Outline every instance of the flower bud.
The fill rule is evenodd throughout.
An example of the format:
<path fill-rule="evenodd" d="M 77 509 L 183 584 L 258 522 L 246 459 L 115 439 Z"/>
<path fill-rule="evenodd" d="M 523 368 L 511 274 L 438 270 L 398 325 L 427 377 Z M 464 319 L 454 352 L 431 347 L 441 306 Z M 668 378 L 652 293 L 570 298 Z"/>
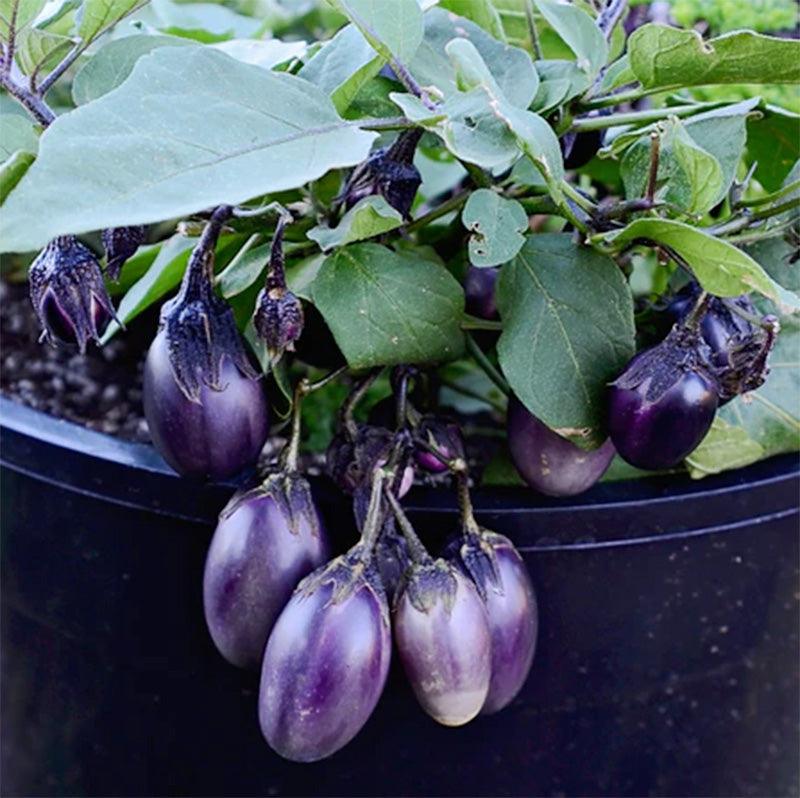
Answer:
<path fill-rule="evenodd" d="M 265 287 L 258 296 L 253 321 L 257 334 L 266 344 L 270 358 L 274 361 L 278 360 L 285 350 L 294 351 L 294 345 L 303 332 L 304 316 L 301 302 L 287 287 L 284 269 L 283 234 L 286 218 L 282 217 L 277 226 L 273 240 Z"/>
<path fill-rule="evenodd" d="M 85 350 L 87 342 L 90 338 L 98 342 L 109 321 L 115 316 L 113 306 L 106 290 L 99 264 L 93 253 L 73 236 L 62 236 L 52 240 L 39 255 L 30 267 L 29 278 L 31 300 L 38 318 L 44 329 L 44 336 L 52 342 L 77 343 L 82 354 Z"/>
<path fill-rule="evenodd" d="M 145 227 L 141 225 L 113 228 L 108 228 L 102 231 L 102 241 L 106 256 L 106 271 L 110 279 L 118 281 L 124 263 L 134 254 L 144 241 L 145 237 Z"/>
<path fill-rule="evenodd" d="M 402 132 L 391 146 L 377 150 L 353 170 L 347 181 L 339 199 L 348 210 L 361 200 L 369 196 L 380 195 L 406 219 L 410 219 L 410 210 L 417 191 L 422 181 L 420 173 L 413 163 L 414 153 L 423 132 L 419 129 L 413 129 Z"/>

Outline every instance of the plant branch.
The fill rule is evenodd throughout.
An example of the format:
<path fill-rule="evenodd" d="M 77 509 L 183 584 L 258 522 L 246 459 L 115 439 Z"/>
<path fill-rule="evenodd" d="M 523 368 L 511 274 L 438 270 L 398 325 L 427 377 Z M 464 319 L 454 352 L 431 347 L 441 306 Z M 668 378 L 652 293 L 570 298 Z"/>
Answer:
<path fill-rule="evenodd" d="M 69 69 L 85 50 L 88 45 L 81 41 L 75 45 L 38 86 L 33 86 L 39 96 L 43 97 L 57 80 Z"/>
<path fill-rule="evenodd" d="M 54 113 L 43 99 L 36 95 L 28 89 L 18 84 L 6 72 L 0 75 L 0 86 L 7 91 L 7 93 L 19 102 L 42 127 L 46 127 L 54 121 L 56 117 Z"/>
<path fill-rule="evenodd" d="M 718 107 L 724 103 L 705 103 L 701 104 L 688 104 L 676 106 L 613 114 L 602 116 L 581 117 L 573 120 L 570 129 L 577 132 L 583 132 L 604 129 L 624 125 L 657 121 L 674 116 L 679 117 L 686 117 Z"/>
<path fill-rule="evenodd" d="M 531 37 L 531 41 L 535 59 L 542 60 L 543 56 L 533 9 L 533 4 L 532 0 L 525 0 L 525 12 L 528 29 Z"/>
<path fill-rule="evenodd" d="M 502 322 L 498 321 L 487 320 L 471 317 L 461 321 L 461 329 L 466 331 L 473 330 L 500 331 L 504 330 Z"/>
<path fill-rule="evenodd" d="M 470 191 L 464 191 L 447 200 L 440 205 L 434 208 L 406 225 L 403 230 L 408 234 L 415 231 L 446 215 L 451 212 L 459 209 L 465 204 L 471 193 Z"/>
<path fill-rule="evenodd" d="M 660 156 L 660 134 L 658 130 L 653 130 L 650 134 L 651 145 L 650 152 L 650 160 L 648 176 L 646 187 L 645 199 L 649 205 L 653 205 L 657 181 Z"/>
<path fill-rule="evenodd" d="M 597 19 L 597 26 L 608 41 L 614 29 L 624 14 L 627 9 L 627 0 L 607 0 L 606 4 Z"/>
<path fill-rule="evenodd" d="M 645 97 L 656 94 L 672 92 L 681 88 L 683 88 L 677 84 L 669 86 L 646 89 L 641 87 L 608 95 L 593 99 L 579 105 L 581 110 L 592 110 L 634 102 Z"/>
<path fill-rule="evenodd" d="M 778 190 L 765 196 L 750 200 L 740 200 L 737 204 L 738 206 L 755 207 L 768 204 L 784 197 L 800 189 L 800 178 L 790 183 Z"/>
<path fill-rule="evenodd" d="M 494 366 L 469 333 L 465 333 L 466 345 L 470 354 L 476 362 L 491 380 L 505 396 L 510 396 L 510 388 L 508 384 L 501 374 Z"/>

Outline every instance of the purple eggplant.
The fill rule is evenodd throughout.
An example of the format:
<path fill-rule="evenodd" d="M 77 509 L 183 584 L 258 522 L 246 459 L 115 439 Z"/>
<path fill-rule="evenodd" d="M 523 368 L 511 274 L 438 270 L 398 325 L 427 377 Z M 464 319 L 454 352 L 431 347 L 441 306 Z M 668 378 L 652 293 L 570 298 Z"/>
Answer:
<path fill-rule="evenodd" d="M 485 703 L 491 679 L 491 637 L 485 607 L 474 584 L 451 564 L 442 559 L 413 564 L 395 599 L 394 628 L 398 652 L 411 685 L 420 703 L 427 713 L 443 725 L 456 726 L 465 724 L 478 714 Z"/>
<path fill-rule="evenodd" d="M 611 438 L 617 451 L 628 463 L 643 469 L 655 470 L 675 467 L 699 445 L 712 424 L 719 402 L 717 382 L 711 371 L 709 349 L 696 330 L 676 325 L 663 343 L 635 355 L 618 379 L 611 385 L 609 397 L 609 427 Z"/>
<path fill-rule="evenodd" d="M 377 572 L 358 544 L 348 554 L 336 559 L 303 580 L 278 618 L 264 652 L 259 699 L 259 720 L 262 732 L 270 746 L 281 756 L 296 762 L 311 762 L 330 756 L 351 741 L 370 717 L 384 688 L 391 657 L 391 639 L 387 600 Z"/>
<path fill-rule="evenodd" d="M 417 434 L 419 438 L 438 451 L 446 458 L 451 460 L 464 457 L 464 448 L 462 436 L 458 425 L 454 422 L 432 417 L 424 417 L 417 428 Z M 431 452 L 419 447 L 415 451 L 415 462 L 422 468 L 431 473 L 442 473 L 448 470 L 448 465 Z"/>
<path fill-rule="evenodd" d="M 507 537 L 487 530 L 476 533 L 468 533 L 460 537 L 450 549 L 459 568 L 471 578 L 485 604 L 491 637 L 491 678 L 488 695 L 481 711 L 485 714 L 497 712 L 509 704 L 519 692 L 528 677 L 535 653 L 538 629 L 538 611 L 535 593 L 526 567 L 518 551 Z"/>
<path fill-rule="evenodd" d="M 207 555 L 203 584 L 205 618 L 213 641 L 226 660 L 239 667 L 254 668 L 261 664 L 267 639 L 275 621 L 301 579 L 329 559 L 328 541 L 307 481 L 298 474 L 274 474 L 255 489 L 236 495 L 222 512 Z"/>
<path fill-rule="evenodd" d="M 611 441 L 607 440 L 597 449 L 590 451 L 584 450 L 557 434 L 526 409 L 516 397 L 512 397 L 508 404 L 507 425 L 508 443 L 512 461 L 526 483 L 541 493 L 553 496 L 571 496 L 585 491 L 598 481 L 608 468 L 616 452 Z"/>
<path fill-rule="evenodd" d="M 44 330 L 44 334 L 49 341 L 77 344 L 83 354 L 89 339 L 99 341 L 108 324 L 114 316 L 114 309 L 105 287 L 100 266 L 94 254 L 74 236 L 64 236 L 53 239 L 32 263 L 29 272 L 30 297 L 36 314 Z"/>
<path fill-rule="evenodd" d="M 197 400 L 190 399 L 178 384 L 171 364 L 166 334 L 163 330 L 158 333 L 149 350 L 144 369 L 144 409 L 153 443 L 168 463 L 181 475 L 215 479 L 226 479 L 254 464 L 265 442 L 268 431 L 268 407 L 262 384 L 243 374 L 230 358 L 222 357 L 218 389 L 204 383 L 197 388 Z"/>
<path fill-rule="evenodd" d="M 464 287 L 466 303 L 466 311 L 473 316 L 487 320 L 497 320 L 499 316 L 496 300 L 496 285 L 499 274 L 499 267 L 485 268 L 479 268 L 471 265 L 468 269 L 464 281 Z"/>

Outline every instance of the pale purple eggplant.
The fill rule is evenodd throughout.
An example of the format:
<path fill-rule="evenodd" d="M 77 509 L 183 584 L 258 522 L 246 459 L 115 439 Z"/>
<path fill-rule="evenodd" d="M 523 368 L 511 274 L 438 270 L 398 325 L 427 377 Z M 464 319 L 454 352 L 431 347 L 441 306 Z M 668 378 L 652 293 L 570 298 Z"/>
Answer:
<path fill-rule="evenodd" d="M 398 652 L 413 690 L 425 711 L 444 726 L 462 726 L 475 717 L 484 705 L 489 689 L 491 674 L 491 637 L 485 607 L 474 584 L 454 566 L 442 559 L 415 564 L 410 570 L 396 597 L 394 612 L 394 629 Z"/>
<path fill-rule="evenodd" d="M 287 603 L 299 581 L 329 559 L 329 544 L 307 481 L 298 474 L 274 474 L 257 488 L 235 496 L 222 512 L 208 552 L 204 571 L 203 590 L 205 617 L 213 642 L 226 660 L 239 667 L 256 668 L 260 666 L 267 639 L 277 617 Z"/>
<path fill-rule="evenodd" d="M 538 630 L 538 610 L 535 592 L 526 566 L 515 546 L 506 536 L 482 529 L 479 534 L 465 534 L 451 547 L 458 567 L 473 580 L 486 607 L 492 645 L 491 681 L 482 713 L 487 714 L 496 712 L 507 706 L 519 692 L 528 677 L 535 654 Z"/>
<path fill-rule="evenodd" d="M 266 646 L 262 669 L 259 699 L 259 721 L 262 732 L 269 745 L 284 758 L 298 762 L 311 762 L 330 756 L 348 743 L 361 730 L 376 706 L 384 687 L 390 663 L 391 641 L 387 599 L 376 570 L 359 545 L 303 580 L 278 618 Z"/>
<path fill-rule="evenodd" d="M 608 468 L 615 454 L 615 449 L 610 440 L 606 440 L 599 448 L 589 451 L 582 449 L 549 428 L 526 408 L 517 398 L 512 396 L 509 402 L 507 418 L 507 435 L 510 454 L 515 467 L 526 483 L 541 493 L 553 496 L 571 496 L 585 491 L 598 481 Z"/>

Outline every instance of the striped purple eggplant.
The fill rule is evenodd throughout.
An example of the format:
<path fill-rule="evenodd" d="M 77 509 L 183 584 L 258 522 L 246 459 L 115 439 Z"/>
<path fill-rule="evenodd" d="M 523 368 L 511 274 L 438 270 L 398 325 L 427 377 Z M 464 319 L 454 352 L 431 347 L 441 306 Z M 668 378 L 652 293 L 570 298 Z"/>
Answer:
<path fill-rule="evenodd" d="M 394 612 L 394 629 L 398 652 L 413 690 L 425 711 L 444 726 L 462 726 L 475 717 L 484 705 L 489 689 L 491 674 L 491 639 L 485 607 L 473 583 L 451 564 L 442 559 L 413 564 L 396 597 Z"/>
<path fill-rule="evenodd" d="M 377 572 L 361 544 L 304 579 L 278 618 L 266 646 L 262 669 L 259 699 L 259 719 L 262 732 L 269 745 L 284 758 L 298 762 L 311 762 L 330 756 L 348 743 L 362 728 L 372 713 L 384 688 L 391 657 L 391 638 L 386 595 Z"/>
<path fill-rule="evenodd" d="M 238 667 L 255 668 L 260 666 L 268 637 L 274 623 L 300 580 L 329 559 L 328 541 L 307 481 L 298 474 L 274 474 L 257 488 L 235 496 L 222 512 L 207 555 L 203 584 L 204 610 L 209 631 L 216 646 L 225 659 Z"/>

